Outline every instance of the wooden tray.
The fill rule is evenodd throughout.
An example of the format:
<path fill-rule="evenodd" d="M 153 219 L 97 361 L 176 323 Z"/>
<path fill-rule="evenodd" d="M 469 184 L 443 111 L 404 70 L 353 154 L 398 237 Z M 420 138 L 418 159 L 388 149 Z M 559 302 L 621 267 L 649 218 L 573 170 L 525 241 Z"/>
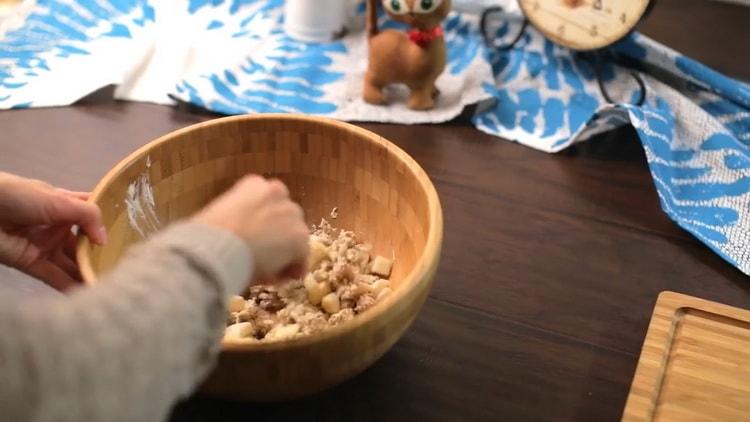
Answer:
<path fill-rule="evenodd" d="M 670 292 L 664 292 L 659 297 L 653 314 L 624 412 L 622 421 L 750 421 L 750 311 Z"/>

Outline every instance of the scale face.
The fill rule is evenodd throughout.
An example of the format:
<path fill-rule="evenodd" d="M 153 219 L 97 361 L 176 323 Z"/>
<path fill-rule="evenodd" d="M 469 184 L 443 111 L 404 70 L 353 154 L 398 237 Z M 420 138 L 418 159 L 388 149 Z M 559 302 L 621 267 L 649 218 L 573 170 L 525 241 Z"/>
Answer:
<path fill-rule="evenodd" d="M 592 50 L 605 47 L 616 42 L 631 32 L 647 12 L 655 0 L 519 0 L 519 5 L 530 22 L 548 38 L 561 45 L 576 50 Z"/>

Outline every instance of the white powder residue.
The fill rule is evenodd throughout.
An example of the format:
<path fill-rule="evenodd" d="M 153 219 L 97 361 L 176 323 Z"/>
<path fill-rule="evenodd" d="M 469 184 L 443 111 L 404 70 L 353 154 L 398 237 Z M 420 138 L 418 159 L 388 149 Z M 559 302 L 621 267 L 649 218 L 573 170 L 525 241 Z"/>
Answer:
<path fill-rule="evenodd" d="M 135 230 L 144 238 L 157 231 L 162 227 L 155 209 L 155 200 L 149 174 L 144 173 L 128 186 L 126 197 L 124 202 L 127 208 L 129 224 Z M 147 158 L 147 167 L 151 160 Z"/>

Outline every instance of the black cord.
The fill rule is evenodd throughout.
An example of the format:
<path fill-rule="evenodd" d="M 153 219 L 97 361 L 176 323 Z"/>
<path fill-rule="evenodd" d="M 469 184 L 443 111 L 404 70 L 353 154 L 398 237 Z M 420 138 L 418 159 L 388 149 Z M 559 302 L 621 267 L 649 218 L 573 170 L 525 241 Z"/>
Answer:
<path fill-rule="evenodd" d="M 504 9 L 498 6 L 494 6 L 484 10 L 481 15 L 480 22 L 480 30 L 482 33 L 483 39 L 488 46 L 493 47 L 501 51 L 506 51 L 510 50 L 516 46 L 523 36 L 529 23 L 525 17 L 523 21 L 522 25 L 518 33 L 511 42 L 500 46 L 495 45 L 487 27 L 489 16 L 495 13 L 502 13 Z"/>
<path fill-rule="evenodd" d="M 483 10 L 480 20 L 480 28 L 485 44 L 500 51 L 508 51 L 515 47 L 524 35 L 529 23 L 528 19 L 524 18 L 522 25 L 518 33 L 511 42 L 500 46 L 495 45 L 494 41 L 489 32 L 488 23 L 490 15 L 495 14 L 501 14 L 504 9 L 498 6 L 494 6 Z M 580 52 L 576 55 L 587 60 L 593 54 L 594 70 L 602 97 L 610 104 L 615 104 L 607 90 L 603 78 L 603 60 L 605 56 L 613 62 L 617 62 L 616 58 L 608 49 L 603 49 L 588 53 Z M 645 103 L 647 92 L 645 83 L 640 75 L 631 71 L 629 73 L 639 86 L 640 94 L 637 101 L 633 105 L 640 107 Z"/>
<path fill-rule="evenodd" d="M 603 78 L 604 68 L 603 70 L 605 56 L 613 62 L 617 62 L 616 57 L 608 50 L 602 50 L 591 53 L 594 57 L 594 70 L 600 91 L 604 99 L 610 104 L 614 104 L 616 103 L 609 94 L 606 88 Z M 639 86 L 639 96 L 637 100 L 633 105 L 639 107 L 645 103 L 647 92 L 645 83 L 640 75 L 632 71 L 627 73 L 629 73 Z"/>

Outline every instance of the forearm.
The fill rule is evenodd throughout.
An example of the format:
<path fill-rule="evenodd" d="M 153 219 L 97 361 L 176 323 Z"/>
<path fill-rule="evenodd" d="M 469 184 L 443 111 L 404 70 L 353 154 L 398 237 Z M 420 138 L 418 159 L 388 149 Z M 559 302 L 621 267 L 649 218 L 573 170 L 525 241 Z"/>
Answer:
<path fill-rule="evenodd" d="M 165 417 L 174 401 L 187 394 L 212 366 L 225 323 L 224 297 L 241 291 L 250 275 L 249 252 L 241 240 L 228 233 L 204 226 L 189 225 L 171 229 L 145 245 L 134 248 L 117 268 L 103 278 L 96 287 L 82 289 L 66 297 L 28 303 L 2 305 L 0 312 L 0 371 L 5 381 L 0 384 L 0 408 L 12 410 L 9 420 L 24 420 L 32 418 L 59 420 L 158 420 Z"/>

